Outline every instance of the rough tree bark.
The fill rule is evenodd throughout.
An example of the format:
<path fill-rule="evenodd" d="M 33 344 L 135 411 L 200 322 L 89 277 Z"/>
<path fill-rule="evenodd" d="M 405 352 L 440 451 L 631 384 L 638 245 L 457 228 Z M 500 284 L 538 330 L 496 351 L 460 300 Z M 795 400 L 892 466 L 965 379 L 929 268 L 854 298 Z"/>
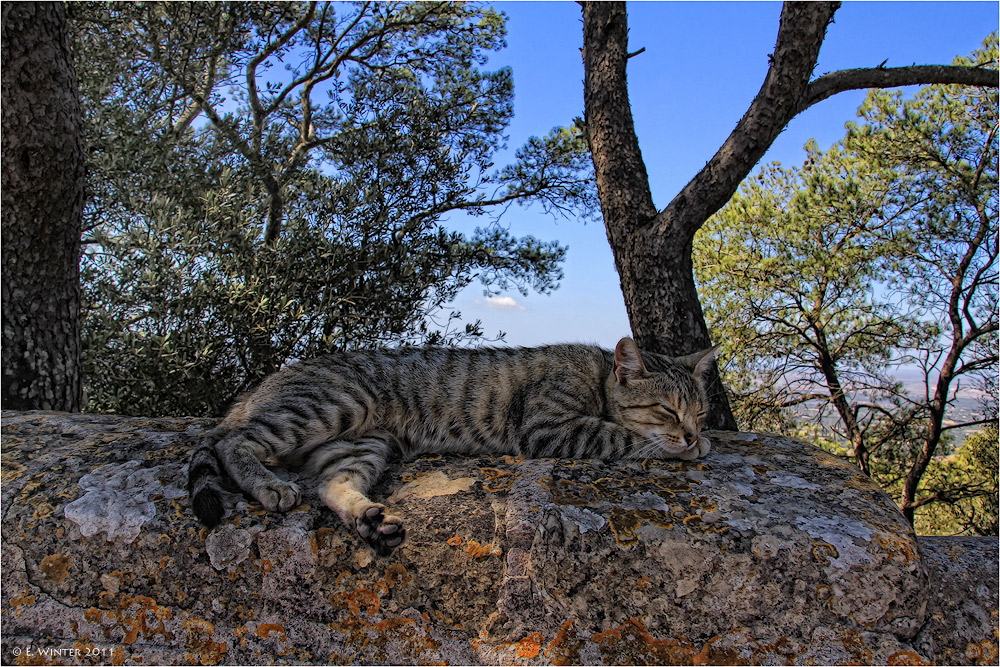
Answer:
<path fill-rule="evenodd" d="M 79 411 L 81 400 L 79 309 L 80 305 L 79 268 L 81 221 L 85 189 L 85 165 L 82 141 L 82 118 L 66 26 L 65 8 L 62 2 L 2 4 L 2 354 L 3 377 L 2 400 L 4 408 Z"/>
<path fill-rule="evenodd" d="M 853 69 L 828 74 L 809 82 L 826 32 L 839 2 L 786 3 L 782 10 L 775 49 L 762 87 L 736 128 L 698 175 L 661 211 L 655 207 L 633 124 L 626 83 L 628 52 L 625 3 L 583 2 L 586 131 L 594 163 L 605 224 L 616 261 L 632 331 L 640 347 L 665 354 L 684 355 L 709 345 L 709 336 L 694 281 L 691 256 L 693 238 L 698 229 L 732 197 L 738 187 L 791 119 L 804 109 L 836 93 L 852 89 L 934 83 L 956 83 L 997 87 L 996 71 L 975 67 L 937 66 Z M 713 381 L 711 427 L 735 430 L 736 424 L 717 374 Z"/>

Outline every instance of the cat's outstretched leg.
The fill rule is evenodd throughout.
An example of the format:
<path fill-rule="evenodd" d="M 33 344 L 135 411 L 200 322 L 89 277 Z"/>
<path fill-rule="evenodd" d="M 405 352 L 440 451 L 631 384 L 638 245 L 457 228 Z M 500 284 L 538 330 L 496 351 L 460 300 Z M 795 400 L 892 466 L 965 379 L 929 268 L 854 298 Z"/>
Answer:
<path fill-rule="evenodd" d="M 350 442 L 340 441 L 328 443 L 321 448 L 309 463 L 312 468 L 322 470 L 323 483 L 320 489 L 320 495 L 325 504 L 339 516 L 346 526 L 351 528 L 379 555 L 384 556 L 389 554 L 405 540 L 406 532 L 401 518 L 386 513 L 385 505 L 372 502 L 366 495 L 369 489 L 384 471 L 390 450 L 386 437 L 363 437 Z"/>
<path fill-rule="evenodd" d="M 320 494 L 325 504 L 338 514 L 344 523 L 355 530 L 360 537 L 380 556 L 388 555 L 405 540 L 406 531 L 400 518 L 386 513 L 385 506 L 371 501 L 359 488 L 359 478 L 355 475 L 344 473 L 325 483 L 321 489 Z"/>
<path fill-rule="evenodd" d="M 243 429 L 239 429 L 230 433 L 221 439 L 215 446 L 216 455 L 231 477 L 244 492 L 254 498 L 270 511 L 287 512 L 299 504 L 301 496 L 298 486 L 293 483 L 281 480 L 261 462 L 271 455 L 267 447 L 254 439 L 252 434 Z"/>

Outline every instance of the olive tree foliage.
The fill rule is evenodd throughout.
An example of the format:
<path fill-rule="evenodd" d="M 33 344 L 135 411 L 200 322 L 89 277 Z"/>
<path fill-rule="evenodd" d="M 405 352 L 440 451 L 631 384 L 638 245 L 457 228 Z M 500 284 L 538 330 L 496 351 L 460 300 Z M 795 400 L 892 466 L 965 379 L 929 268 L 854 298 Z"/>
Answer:
<path fill-rule="evenodd" d="M 89 409 L 132 414 L 218 414 L 234 396 L 283 364 L 331 350 L 415 343 L 470 343 L 484 336 L 478 322 L 465 323 L 444 308 L 460 289 L 478 280 L 488 289 L 550 290 L 557 287 L 564 248 L 554 242 L 512 237 L 497 220 L 511 203 L 535 203 L 554 215 L 585 216 L 597 209 L 585 142 L 575 129 L 561 128 L 518 149 L 514 163 L 498 169 L 492 159 L 505 145 L 504 130 L 512 117 L 512 78 L 509 69 L 485 70 L 487 54 L 504 46 L 504 17 L 494 11 L 465 3 L 98 3 L 70 5 L 91 153 L 91 198 L 85 211 L 84 292 L 84 363 Z M 487 217 L 473 232 L 445 228 L 449 211 Z"/>
<path fill-rule="evenodd" d="M 810 141 L 804 166 L 788 168 L 772 163 L 743 185 L 729 204 L 708 222 L 695 239 L 696 270 L 710 328 L 731 359 L 725 373 L 740 421 L 749 428 L 793 430 L 805 415 L 832 427 L 836 442 L 860 468 L 893 494 L 912 523 L 918 508 L 981 499 L 997 487 L 988 477 L 942 472 L 927 475 L 935 455 L 946 454 L 957 429 L 996 424 L 997 331 L 998 97 L 996 89 L 938 85 L 925 87 L 912 96 L 878 90 L 870 92 L 844 140 L 823 153 Z M 958 58 L 956 65 L 997 66 L 997 38 L 994 32 L 971 58 Z M 980 412 L 960 405 L 959 400 L 978 388 L 988 399 Z M 919 371 L 920 381 L 906 385 L 899 379 L 905 371 Z"/>

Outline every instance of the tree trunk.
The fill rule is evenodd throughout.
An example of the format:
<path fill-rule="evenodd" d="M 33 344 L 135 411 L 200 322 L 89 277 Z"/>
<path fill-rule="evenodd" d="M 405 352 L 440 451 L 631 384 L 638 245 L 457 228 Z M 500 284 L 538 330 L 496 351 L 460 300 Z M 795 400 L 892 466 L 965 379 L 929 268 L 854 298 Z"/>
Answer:
<path fill-rule="evenodd" d="M 856 464 L 865 475 L 872 476 L 869 461 L 869 453 L 865 443 L 864 437 L 854 411 L 841 384 L 836 365 L 829 350 L 825 335 L 817 328 L 816 333 L 821 348 L 819 352 L 819 365 L 830 394 L 830 399 L 838 413 L 847 433 L 850 445 Z"/>
<path fill-rule="evenodd" d="M 4 408 L 79 411 L 81 404 L 80 343 L 79 317 L 80 303 L 79 268 L 81 223 L 85 189 L 85 160 L 82 142 L 82 117 L 66 26 L 65 8 L 63 2 L 12 3 L 2 5 L 2 360 L 3 372 L 2 403 Z"/>
<path fill-rule="evenodd" d="M 669 355 L 682 355 L 708 346 L 709 336 L 694 281 L 691 256 L 693 238 L 698 229 L 726 203 L 790 120 L 804 109 L 841 91 L 870 87 L 882 88 L 923 83 L 952 83 L 996 87 L 996 70 L 959 66 L 926 66 L 854 69 L 824 75 L 810 82 L 827 29 L 840 2 L 786 2 L 783 6 L 771 65 L 759 92 L 731 134 L 707 164 L 661 212 L 654 205 L 631 114 L 626 81 L 628 35 L 625 3 L 583 2 L 586 129 L 606 228 L 614 253 L 633 333 L 640 347 Z M 709 425 L 715 428 L 737 428 L 725 392 L 713 366 Z"/>
<path fill-rule="evenodd" d="M 627 58 L 627 24 L 623 3 L 584 3 L 585 106 L 587 134 L 594 160 L 598 190 L 609 241 L 613 250 L 633 335 L 641 348 L 659 353 L 678 356 L 709 347 L 710 340 L 694 281 L 691 254 L 693 232 L 685 238 L 665 238 L 654 224 L 658 214 L 652 199 L 648 178 L 635 133 L 628 96 L 625 72 Z M 737 425 L 715 368 L 710 377 L 710 427 L 735 430 Z"/>

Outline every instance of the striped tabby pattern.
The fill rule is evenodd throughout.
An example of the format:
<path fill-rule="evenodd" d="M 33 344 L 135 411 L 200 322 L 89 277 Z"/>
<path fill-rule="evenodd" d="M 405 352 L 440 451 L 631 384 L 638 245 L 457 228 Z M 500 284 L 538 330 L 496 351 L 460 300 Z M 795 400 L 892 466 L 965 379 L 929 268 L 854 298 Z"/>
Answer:
<path fill-rule="evenodd" d="M 713 360 L 713 348 L 680 359 L 640 353 L 632 339 L 623 338 L 613 352 L 592 346 L 564 344 L 534 348 L 486 349 L 413 348 L 332 355 L 292 365 L 265 379 L 257 388 L 240 399 L 194 453 L 189 469 L 189 488 L 195 513 L 206 525 L 217 525 L 224 513 L 221 493 L 225 476 L 271 511 L 288 511 L 300 502 L 298 486 L 279 479 L 264 463 L 276 464 L 316 474 L 321 481 L 320 497 L 379 554 L 386 555 L 406 539 L 402 520 L 365 496 L 392 456 L 451 452 L 573 458 L 695 458 L 709 452 L 709 441 L 700 434 L 707 408 L 703 376 Z"/>

